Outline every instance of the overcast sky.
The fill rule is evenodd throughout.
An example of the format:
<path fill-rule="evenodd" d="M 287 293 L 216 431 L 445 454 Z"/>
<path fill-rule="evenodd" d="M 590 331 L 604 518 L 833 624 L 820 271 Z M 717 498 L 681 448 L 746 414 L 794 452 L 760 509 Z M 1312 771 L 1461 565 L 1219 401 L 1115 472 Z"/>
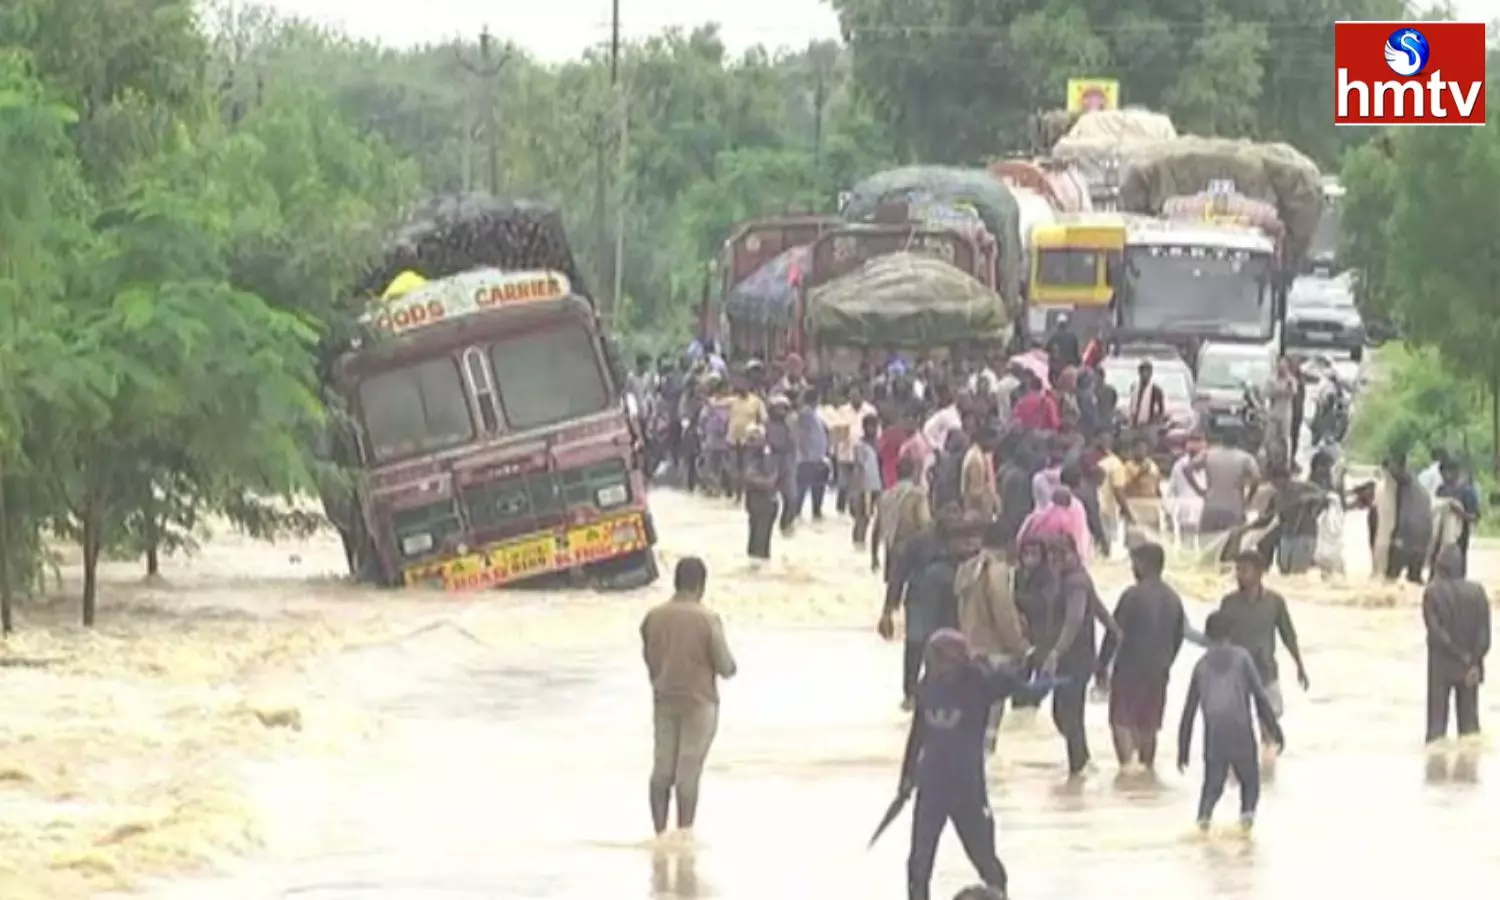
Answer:
<path fill-rule="evenodd" d="M 516 42 L 541 59 L 559 62 L 608 37 L 612 0 L 416 0 L 412 3 L 389 0 L 270 0 L 270 5 L 293 14 L 340 27 L 353 35 L 399 46 L 441 40 L 460 34 L 476 34 L 487 24 L 496 35 Z M 644 36 L 673 25 L 687 27 L 712 21 L 719 23 L 731 49 L 737 51 L 752 45 L 803 47 L 809 40 L 838 37 L 837 19 L 825 0 L 622 0 L 622 28 L 627 37 Z M 1453 0 L 1462 18 L 1486 21 L 1500 17 L 1500 0 Z"/>

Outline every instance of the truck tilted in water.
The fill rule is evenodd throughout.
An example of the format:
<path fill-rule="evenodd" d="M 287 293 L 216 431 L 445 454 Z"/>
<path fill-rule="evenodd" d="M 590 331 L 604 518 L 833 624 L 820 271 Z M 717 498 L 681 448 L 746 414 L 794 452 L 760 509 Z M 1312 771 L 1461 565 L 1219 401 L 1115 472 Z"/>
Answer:
<path fill-rule="evenodd" d="M 594 305 L 582 288 L 559 218 L 547 208 L 469 199 L 447 203 L 403 235 L 363 287 L 366 296 L 388 288 L 369 304 L 366 335 L 335 366 L 335 381 L 348 407 L 358 448 L 357 531 L 353 544 L 361 576 L 383 585 L 434 585 L 453 590 L 493 587 L 564 572 L 618 585 L 642 584 L 656 578 L 655 532 L 636 455 L 637 437 L 621 404 L 617 362 L 602 334 Z"/>

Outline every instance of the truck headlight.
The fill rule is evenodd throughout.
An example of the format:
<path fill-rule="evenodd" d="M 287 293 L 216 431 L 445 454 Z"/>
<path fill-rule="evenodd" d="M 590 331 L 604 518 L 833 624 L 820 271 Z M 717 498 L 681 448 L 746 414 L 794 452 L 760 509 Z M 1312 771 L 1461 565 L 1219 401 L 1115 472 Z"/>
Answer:
<path fill-rule="evenodd" d="M 433 536 L 429 533 L 421 533 L 407 536 L 401 539 L 401 547 L 403 554 L 407 556 L 416 556 L 430 551 L 434 545 Z"/>
<path fill-rule="evenodd" d="M 602 510 L 622 505 L 627 502 L 630 494 L 625 484 L 617 484 L 599 489 L 596 493 L 596 503 Z"/>

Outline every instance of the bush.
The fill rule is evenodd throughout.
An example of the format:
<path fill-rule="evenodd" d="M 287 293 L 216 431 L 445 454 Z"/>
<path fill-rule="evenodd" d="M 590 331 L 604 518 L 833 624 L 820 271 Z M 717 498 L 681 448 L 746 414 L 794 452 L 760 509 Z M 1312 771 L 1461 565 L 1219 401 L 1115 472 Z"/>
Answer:
<path fill-rule="evenodd" d="M 1388 346 L 1375 355 L 1372 370 L 1372 382 L 1359 398 L 1351 429 L 1350 444 L 1351 456 L 1362 461 L 1377 462 L 1391 453 L 1405 453 L 1415 466 L 1428 459 L 1432 450 L 1439 447 L 1449 450 L 1477 470 L 1488 470 L 1493 449 L 1488 419 L 1487 398 L 1479 385 L 1445 367 L 1434 350 Z"/>
<path fill-rule="evenodd" d="M 1491 465 L 1494 447 L 1490 423 L 1489 397 L 1480 385 L 1444 366 L 1436 351 L 1389 345 L 1374 356 L 1371 384 L 1362 392 L 1355 410 L 1349 442 L 1350 457 L 1361 462 L 1378 463 L 1389 454 L 1404 453 L 1413 469 L 1425 468 L 1434 449 L 1441 448 L 1453 454 L 1476 481 L 1482 502 L 1500 488 Z M 1490 533 L 1500 532 L 1500 520 L 1491 516 L 1481 520 L 1481 529 Z"/>

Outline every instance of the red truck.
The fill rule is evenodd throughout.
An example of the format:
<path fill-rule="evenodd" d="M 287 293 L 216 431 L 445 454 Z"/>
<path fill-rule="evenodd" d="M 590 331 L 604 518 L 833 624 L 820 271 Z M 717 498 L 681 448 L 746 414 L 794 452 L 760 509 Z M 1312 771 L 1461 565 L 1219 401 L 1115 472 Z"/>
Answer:
<path fill-rule="evenodd" d="M 338 360 L 335 379 L 352 413 L 359 464 L 357 536 L 352 545 L 361 576 L 384 585 L 433 585 L 452 590 L 487 588 L 567 571 L 617 586 L 635 586 L 656 578 L 655 531 L 643 476 L 635 462 L 635 442 L 592 302 L 559 271 L 505 271 L 483 268 L 429 281 L 408 277 L 416 286 L 375 303 L 366 319 L 373 338 Z"/>

